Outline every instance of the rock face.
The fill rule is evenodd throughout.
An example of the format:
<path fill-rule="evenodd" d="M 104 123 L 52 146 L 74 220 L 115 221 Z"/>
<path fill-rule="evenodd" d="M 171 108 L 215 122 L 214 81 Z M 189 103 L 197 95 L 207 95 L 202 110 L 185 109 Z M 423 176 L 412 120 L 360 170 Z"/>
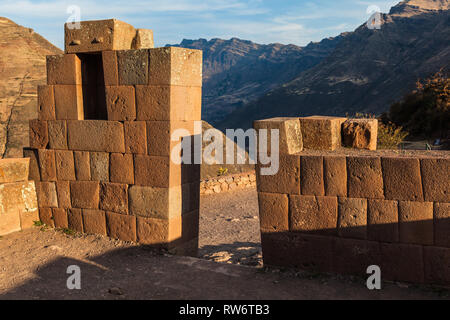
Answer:
<path fill-rule="evenodd" d="M 214 125 L 219 121 L 225 119 L 229 113 L 258 98 L 269 91 L 276 88 L 298 76 L 301 72 L 315 66 L 331 53 L 343 36 L 325 39 L 318 43 L 311 43 L 305 47 L 277 44 L 262 45 L 235 38 L 229 40 L 215 39 L 208 41 L 204 39 L 194 40 L 183 40 L 178 46 L 186 48 L 203 50 L 203 113 L 202 118 Z"/>
<path fill-rule="evenodd" d="M 250 128 L 253 120 L 273 117 L 304 116 L 316 114 L 343 116 L 348 113 L 367 112 L 378 114 L 387 110 L 393 102 L 400 100 L 404 95 L 414 89 L 417 80 L 428 76 L 449 65 L 450 57 L 450 46 L 449 1 L 424 1 L 415 0 L 402 2 L 392 8 L 390 14 L 381 14 L 381 29 L 369 30 L 365 23 L 341 39 L 334 51 L 319 64 L 301 73 L 292 81 L 265 95 L 255 102 L 240 108 L 215 126 L 221 129 L 228 127 Z"/>
<path fill-rule="evenodd" d="M 37 85 L 45 83 L 46 73 L 45 63 L 46 55 L 57 54 L 62 52 L 32 30 L 18 25 L 6 18 L 0 17 L 0 72 L 1 76 L 0 87 L 0 158 L 22 157 L 22 147 L 28 146 L 28 120 L 37 118 Z"/>

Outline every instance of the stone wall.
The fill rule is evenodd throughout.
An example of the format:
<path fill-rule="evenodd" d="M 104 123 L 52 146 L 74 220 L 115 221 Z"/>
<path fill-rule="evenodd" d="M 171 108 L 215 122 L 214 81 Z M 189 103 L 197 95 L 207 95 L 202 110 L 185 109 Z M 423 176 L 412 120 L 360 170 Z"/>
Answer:
<path fill-rule="evenodd" d="M 72 229 L 81 232 L 98 234 L 195 255 L 198 244 L 200 166 L 174 163 L 170 156 L 178 142 L 170 140 L 172 133 L 178 129 L 185 129 L 193 135 L 194 121 L 201 121 L 202 51 L 177 48 L 165 48 L 130 50 L 135 30 L 130 26 L 113 20 L 82 23 L 81 33 L 71 33 L 66 27 L 66 54 L 47 57 L 47 85 L 39 87 L 39 118 L 30 122 L 30 148 L 23 152 L 32 161 L 30 175 L 36 182 L 41 221 L 50 226 Z M 96 47 L 87 36 L 113 29 L 113 34 L 105 34 Z M 112 29 L 103 27 L 112 24 Z"/>
<path fill-rule="evenodd" d="M 264 263 L 270 265 L 295 267 L 317 271 L 360 275 L 367 278 L 366 270 L 369 265 L 381 266 L 382 279 L 408 282 L 450 285 L 450 182 L 448 177 L 450 170 L 450 152 L 410 152 L 362 150 L 341 148 L 338 144 L 334 150 L 304 150 L 290 154 L 285 153 L 280 156 L 280 170 L 275 176 L 262 176 L 259 164 L 256 171 L 261 224 L 262 246 Z M 298 141 L 298 137 L 291 135 L 285 139 Z M 314 126 L 310 125 L 310 136 L 314 136 Z M 326 141 L 338 141 L 336 137 Z"/>
<path fill-rule="evenodd" d="M 212 194 L 226 192 L 238 189 L 256 187 L 256 176 L 254 171 L 248 172 L 211 178 L 201 181 L 200 186 L 200 194 Z"/>
<path fill-rule="evenodd" d="M 39 221 L 38 207 L 34 181 L 28 181 L 29 167 L 29 159 L 2 159 L 0 162 L 0 236 L 33 227 L 35 221 Z"/>

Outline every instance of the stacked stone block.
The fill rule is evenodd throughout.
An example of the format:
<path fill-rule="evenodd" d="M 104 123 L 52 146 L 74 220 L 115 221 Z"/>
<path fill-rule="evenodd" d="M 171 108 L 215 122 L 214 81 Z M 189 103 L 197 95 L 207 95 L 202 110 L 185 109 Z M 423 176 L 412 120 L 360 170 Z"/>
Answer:
<path fill-rule="evenodd" d="M 0 236 L 33 227 L 35 221 L 39 221 L 38 207 L 37 202 L 35 186 L 34 182 L 28 180 L 30 159 L 0 159 Z"/>
<path fill-rule="evenodd" d="M 36 180 L 41 220 L 49 226 L 72 229 L 81 232 L 100 234 L 127 241 L 134 241 L 179 252 L 194 254 L 198 246 L 198 234 L 200 167 L 194 164 L 177 164 L 171 160 L 172 151 L 180 142 L 171 140 L 172 133 L 178 129 L 185 129 L 184 139 L 194 135 L 194 122 L 201 119 L 202 51 L 178 48 L 132 49 L 138 42 L 142 46 L 151 31 L 141 30 L 137 32 L 129 25 L 113 20 L 81 23 L 81 29 L 77 31 L 66 30 L 66 55 L 47 57 L 48 84 L 39 88 L 39 119 L 30 121 L 30 149 L 25 151 L 32 160 L 31 178 Z"/>
<path fill-rule="evenodd" d="M 448 178 L 450 170 L 450 155 L 444 152 L 441 156 L 424 153 L 414 156 L 405 156 L 373 151 L 360 152 L 343 148 L 333 151 L 306 151 L 290 154 L 280 154 L 280 170 L 275 176 L 264 176 L 260 174 L 260 163 L 256 167 L 264 264 L 294 267 L 318 271 L 354 274 L 367 277 L 366 270 L 369 265 L 380 265 L 383 279 L 408 282 L 450 285 L 450 182 Z M 315 123 L 304 126 L 323 134 L 323 126 L 318 126 L 314 129 Z M 328 138 L 319 140 L 318 150 L 322 149 L 323 141 L 334 141 Z M 302 133 L 304 124 L 308 120 L 301 119 Z M 310 137 L 315 136 L 317 132 L 308 132 Z M 304 144 L 309 141 L 303 137 Z M 299 139 L 293 136 L 288 139 Z"/>

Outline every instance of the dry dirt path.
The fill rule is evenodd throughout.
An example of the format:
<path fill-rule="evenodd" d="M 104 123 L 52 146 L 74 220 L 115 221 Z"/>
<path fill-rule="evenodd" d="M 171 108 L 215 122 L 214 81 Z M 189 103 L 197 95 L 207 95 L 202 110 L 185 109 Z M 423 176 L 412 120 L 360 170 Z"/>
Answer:
<path fill-rule="evenodd" d="M 422 287 L 383 283 L 383 290 L 375 292 L 366 289 L 363 279 L 313 274 L 302 272 L 285 271 L 210 261 L 202 259 L 159 254 L 136 245 L 91 235 L 68 235 L 59 231 L 34 229 L 16 233 L 0 238 L 0 299 L 279 299 L 283 300 L 294 299 L 449 299 L 448 292 Z M 257 265 L 258 260 L 259 242 L 256 200 L 256 191 L 244 190 L 226 194 L 213 195 L 202 198 L 201 239 L 201 256 L 218 261 L 219 252 L 226 252 L 222 261 Z M 81 269 L 82 290 L 68 290 L 66 286 L 67 276 L 66 272 L 69 265 L 78 265 Z"/>

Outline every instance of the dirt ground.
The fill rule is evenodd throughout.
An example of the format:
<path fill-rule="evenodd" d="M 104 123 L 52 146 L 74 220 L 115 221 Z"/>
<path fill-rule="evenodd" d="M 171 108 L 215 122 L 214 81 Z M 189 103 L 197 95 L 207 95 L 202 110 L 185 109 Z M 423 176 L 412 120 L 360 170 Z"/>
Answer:
<path fill-rule="evenodd" d="M 370 291 L 366 288 L 364 279 L 332 275 L 318 274 L 288 270 L 261 268 L 256 192 L 253 188 L 221 194 L 204 196 L 201 201 L 200 258 L 180 257 L 154 252 L 137 245 L 114 240 L 104 237 L 88 235 L 69 235 L 59 231 L 37 227 L 33 229 L 8 235 L 0 238 L 0 299 L 224 299 L 228 300 L 247 299 L 289 300 L 294 299 L 450 299 L 449 292 L 441 289 L 402 284 L 384 283 L 381 291 Z M 81 290 L 68 290 L 66 284 L 68 276 L 67 267 L 71 265 L 78 265 L 81 270 Z"/>

